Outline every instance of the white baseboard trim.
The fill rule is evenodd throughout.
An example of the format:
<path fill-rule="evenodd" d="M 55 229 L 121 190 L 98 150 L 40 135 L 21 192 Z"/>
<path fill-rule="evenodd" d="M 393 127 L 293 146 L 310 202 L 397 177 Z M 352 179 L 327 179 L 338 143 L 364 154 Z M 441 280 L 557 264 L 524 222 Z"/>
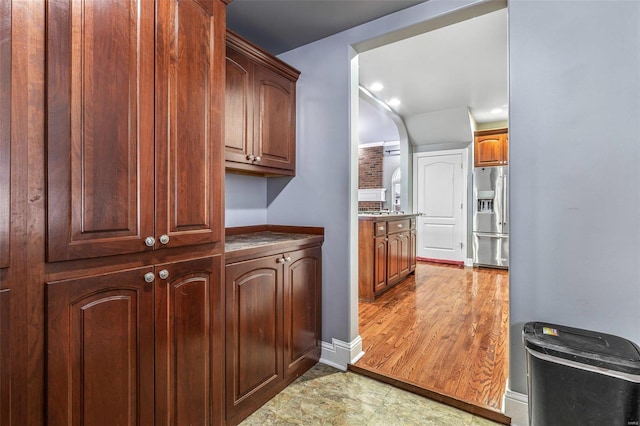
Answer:
<path fill-rule="evenodd" d="M 464 266 L 469 267 L 473 267 L 473 259 L 471 258 L 466 258 L 464 262 Z"/>
<path fill-rule="evenodd" d="M 321 355 L 320 362 L 341 370 L 346 372 L 348 364 L 353 364 L 359 360 L 364 354 L 362 350 L 362 340 L 360 336 L 358 336 L 351 342 L 346 342 L 336 339 L 332 339 L 332 343 L 322 342 Z"/>
<path fill-rule="evenodd" d="M 529 426 L 528 407 L 528 396 L 519 392 L 515 392 L 507 388 L 504 397 L 504 401 L 503 405 L 505 414 L 511 418 L 511 426 Z"/>

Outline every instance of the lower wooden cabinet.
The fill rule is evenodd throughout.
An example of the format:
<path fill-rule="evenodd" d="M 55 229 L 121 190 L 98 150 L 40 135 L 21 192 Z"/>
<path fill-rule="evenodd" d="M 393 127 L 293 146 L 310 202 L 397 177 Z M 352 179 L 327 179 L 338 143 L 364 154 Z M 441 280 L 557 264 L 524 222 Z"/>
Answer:
<path fill-rule="evenodd" d="M 158 425 L 219 424 L 223 422 L 223 368 L 222 311 L 223 289 L 220 282 L 222 255 L 137 268 L 111 273 L 47 283 L 47 352 L 46 356 L 47 378 L 47 425 L 87 424 L 132 425 Z"/>
<path fill-rule="evenodd" d="M 318 361 L 320 354 L 321 249 L 320 246 L 258 257 L 226 265 L 226 401 L 227 423 L 236 425 Z"/>
<path fill-rule="evenodd" d="M 359 299 L 366 301 L 371 301 L 378 295 L 404 279 L 416 268 L 416 222 L 415 215 L 391 215 L 359 218 Z"/>
<path fill-rule="evenodd" d="M 10 317 L 10 296 L 11 294 L 9 289 L 0 290 L 0 426 L 9 426 L 11 423 L 10 392 L 11 384 L 11 373 L 10 344 L 9 335 L 10 325 L 9 321 Z"/>

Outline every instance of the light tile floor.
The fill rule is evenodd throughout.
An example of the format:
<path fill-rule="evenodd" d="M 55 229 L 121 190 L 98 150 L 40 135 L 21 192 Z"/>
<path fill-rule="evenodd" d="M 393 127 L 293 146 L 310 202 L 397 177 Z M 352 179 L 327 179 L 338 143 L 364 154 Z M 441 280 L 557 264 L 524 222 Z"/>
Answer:
<path fill-rule="evenodd" d="M 490 426 L 498 424 L 488 420 L 351 372 L 344 373 L 331 367 L 321 364 L 317 364 L 279 394 L 241 423 L 242 426 L 265 425 L 374 425 L 394 426 L 399 425 L 476 426 Z"/>

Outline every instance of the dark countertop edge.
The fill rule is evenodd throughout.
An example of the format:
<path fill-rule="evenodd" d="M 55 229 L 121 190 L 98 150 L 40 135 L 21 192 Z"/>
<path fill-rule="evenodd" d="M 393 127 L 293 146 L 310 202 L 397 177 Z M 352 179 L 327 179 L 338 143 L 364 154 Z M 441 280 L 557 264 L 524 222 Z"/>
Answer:
<path fill-rule="evenodd" d="M 382 220 L 396 220 L 403 219 L 420 216 L 420 213 L 408 213 L 404 214 L 379 214 L 381 215 L 373 214 L 359 214 L 358 217 L 359 220 L 371 220 L 375 221 Z"/>

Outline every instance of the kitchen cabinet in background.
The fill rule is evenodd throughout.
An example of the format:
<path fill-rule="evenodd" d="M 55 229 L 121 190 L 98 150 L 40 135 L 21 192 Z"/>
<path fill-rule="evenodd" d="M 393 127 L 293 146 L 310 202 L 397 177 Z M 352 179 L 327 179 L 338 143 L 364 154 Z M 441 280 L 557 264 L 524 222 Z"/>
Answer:
<path fill-rule="evenodd" d="M 377 296 L 402 280 L 415 270 L 416 264 L 416 215 L 392 215 L 359 215 L 358 245 L 359 249 L 359 298 L 364 301 L 372 301 Z"/>
<path fill-rule="evenodd" d="M 322 241 L 321 228 L 313 228 L 316 234 L 303 234 L 299 228 L 287 227 L 266 228 L 254 227 L 247 232 L 246 227 L 241 234 L 227 234 L 226 289 L 226 405 L 228 424 L 237 424 L 274 396 L 319 360 L 321 345 L 321 247 Z"/>
<path fill-rule="evenodd" d="M 474 132 L 474 163 L 475 167 L 499 166 L 508 164 L 508 128 L 485 130 Z"/>
<path fill-rule="evenodd" d="M 295 138 L 296 126 L 296 82 L 300 72 L 232 32 L 227 30 L 226 66 L 225 141 L 225 160 L 226 170 L 268 176 L 295 176 L 296 142 Z"/>

